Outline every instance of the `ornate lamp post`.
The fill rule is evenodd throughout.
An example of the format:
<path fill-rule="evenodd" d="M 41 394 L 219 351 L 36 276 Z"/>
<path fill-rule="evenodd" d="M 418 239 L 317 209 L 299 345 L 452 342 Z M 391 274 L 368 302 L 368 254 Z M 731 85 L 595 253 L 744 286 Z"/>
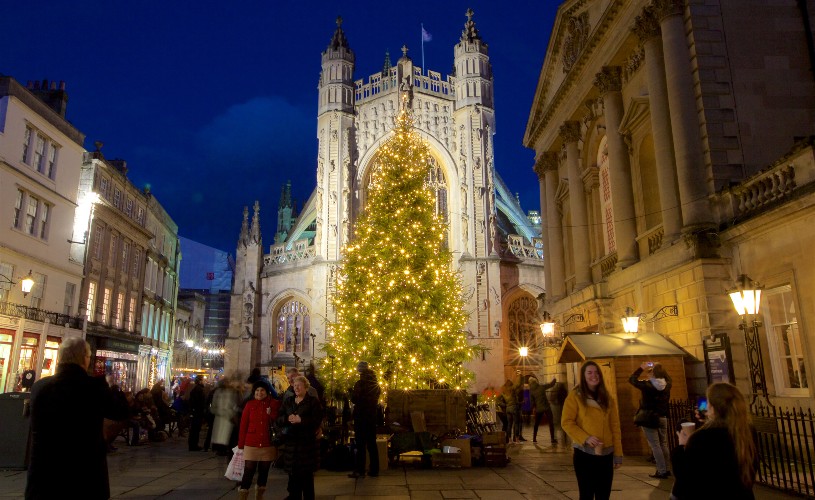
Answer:
<path fill-rule="evenodd" d="M 745 343 L 749 366 L 751 388 L 753 395 L 751 403 L 755 403 L 756 397 L 761 396 L 772 406 L 768 398 L 764 367 L 759 338 L 759 328 L 762 324 L 758 318 L 762 287 L 747 276 L 743 274 L 738 277 L 737 287 L 727 291 L 737 312 L 740 316 L 742 321 L 739 327 L 744 333 Z"/>

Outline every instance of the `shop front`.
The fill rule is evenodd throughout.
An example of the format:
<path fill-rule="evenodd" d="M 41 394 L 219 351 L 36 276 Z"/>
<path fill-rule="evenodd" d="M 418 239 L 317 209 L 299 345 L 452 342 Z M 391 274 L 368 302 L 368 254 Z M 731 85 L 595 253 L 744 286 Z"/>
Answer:
<path fill-rule="evenodd" d="M 118 385 L 122 390 L 135 392 L 140 389 L 137 385 L 139 343 L 122 339 L 117 339 L 88 335 L 87 340 L 91 346 L 92 354 L 92 374 L 96 376 L 105 377 L 109 383 Z"/>
<path fill-rule="evenodd" d="M 55 373 L 57 362 L 57 353 L 62 340 L 61 336 L 26 331 L 20 332 L 5 328 L 0 328 L 0 392 L 18 392 L 29 389 L 34 382 L 40 378 L 50 376 Z"/>
<path fill-rule="evenodd" d="M 157 381 L 164 379 L 166 384 L 169 384 L 169 367 L 170 351 L 164 348 L 148 345 L 141 345 L 139 349 L 139 363 L 140 369 L 138 379 L 141 387 L 151 388 Z"/>

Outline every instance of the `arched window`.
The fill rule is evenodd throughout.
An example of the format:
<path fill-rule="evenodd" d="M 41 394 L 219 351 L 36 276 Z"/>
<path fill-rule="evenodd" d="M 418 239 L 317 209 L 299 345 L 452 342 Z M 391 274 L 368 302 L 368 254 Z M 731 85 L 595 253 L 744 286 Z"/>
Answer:
<path fill-rule="evenodd" d="M 448 195 L 447 181 L 441 167 L 435 158 L 431 156 L 430 159 L 431 166 L 426 181 L 426 185 L 434 192 L 436 199 L 436 213 L 442 220 L 445 224 L 449 224 Z M 370 169 L 365 182 L 365 193 L 369 193 L 377 181 L 379 166 L 376 156 L 372 161 L 372 168 Z"/>
<path fill-rule="evenodd" d="M 538 315 L 538 301 L 529 295 L 518 298 L 510 303 L 508 313 L 508 327 L 510 344 L 513 348 L 520 346 L 534 347 L 537 338 L 536 334 L 539 330 L 540 319 Z"/>
<path fill-rule="evenodd" d="M 610 254 L 616 251 L 614 220 L 614 216 L 610 174 L 608 150 L 607 145 L 607 137 L 604 136 L 600 142 L 597 157 L 597 163 L 599 172 L 600 188 L 600 204 L 603 227 L 604 256 Z"/>
<path fill-rule="evenodd" d="M 307 350 L 310 345 L 308 341 L 310 333 L 310 313 L 308 307 L 295 299 L 292 299 L 283 304 L 278 311 L 276 319 L 276 351 L 279 352 L 301 353 Z"/>

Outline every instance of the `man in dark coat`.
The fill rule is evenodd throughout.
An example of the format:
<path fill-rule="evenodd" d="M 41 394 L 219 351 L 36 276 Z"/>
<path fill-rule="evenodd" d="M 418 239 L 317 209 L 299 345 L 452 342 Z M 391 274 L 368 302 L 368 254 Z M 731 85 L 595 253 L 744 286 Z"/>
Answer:
<path fill-rule="evenodd" d="M 548 384 L 540 384 L 536 378 L 530 378 L 529 384 L 531 401 L 535 411 L 535 417 L 533 431 L 533 443 L 537 442 L 537 435 L 540 424 L 544 418 L 548 421 L 551 444 L 557 444 L 553 414 L 548 396 L 546 391 L 555 386 L 557 382 L 554 377 Z"/>
<path fill-rule="evenodd" d="M 354 405 L 353 412 L 354 430 L 357 449 L 354 473 L 348 475 L 352 478 L 365 477 L 366 453 L 366 448 L 370 456 L 369 475 L 375 478 L 379 473 L 379 459 L 376 441 L 376 418 L 378 401 L 381 394 L 381 390 L 377 382 L 375 372 L 369 368 L 367 362 L 362 361 L 356 366 L 361 378 L 354 385 L 351 399 Z"/>
<path fill-rule="evenodd" d="M 126 410 L 117 406 L 104 378 L 90 377 L 87 372 L 91 356 L 90 346 L 82 339 L 75 337 L 66 339 L 61 344 L 58 357 L 59 363 L 54 376 L 43 378 L 34 384 L 31 393 L 31 416 L 32 446 L 25 493 L 26 500 L 62 498 L 107 499 L 110 493 L 106 453 L 107 449 L 103 434 L 103 419 L 121 420 L 127 417 Z"/>
<path fill-rule="evenodd" d="M 206 408 L 206 394 L 203 385 L 203 381 L 201 376 L 197 376 L 195 380 L 195 385 L 190 393 L 189 406 L 191 413 L 191 425 L 188 438 L 188 447 L 189 451 L 199 451 L 203 448 L 199 447 L 200 433 Z"/>

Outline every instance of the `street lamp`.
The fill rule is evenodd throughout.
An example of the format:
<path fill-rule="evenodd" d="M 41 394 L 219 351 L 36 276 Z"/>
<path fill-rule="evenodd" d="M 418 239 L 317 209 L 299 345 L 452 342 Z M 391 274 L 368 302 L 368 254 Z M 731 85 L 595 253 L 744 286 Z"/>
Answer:
<path fill-rule="evenodd" d="M 759 328 L 762 324 L 758 319 L 762 287 L 746 275 L 742 274 L 738 278 L 737 286 L 727 292 L 730 297 L 736 311 L 740 316 L 742 321 L 739 327 L 744 333 L 745 343 L 749 366 L 751 387 L 753 394 L 751 404 L 755 402 L 757 396 L 761 396 L 772 406 L 768 398 L 764 367 L 759 338 Z"/>
<path fill-rule="evenodd" d="M 621 317 L 623 328 L 625 333 L 629 334 L 629 341 L 634 342 L 636 338 L 638 331 L 639 323 L 641 316 L 635 313 L 631 307 L 627 307 L 624 316 Z"/>
<path fill-rule="evenodd" d="M 543 322 L 539 325 L 544 342 L 544 347 L 556 347 L 561 345 L 563 341 L 563 334 L 557 336 L 555 332 L 555 326 L 559 324 L 552 319 L 550 314 L 545 310 L 543 313 Z M 586 321 L 582 313 L 575 313 L 568 316 L 561 326 L 561 328 L 565 327 L 573 323 Z"/>
<path fill-rule="evenodd" d="M 529 353 L 529 350 L 527 346 L 519 346 L 519 354 L 521 358 L 522 364 L 522 370 L 520 376 L 520 380 L 523 384 L 523 380 L 526 375 L 526 368 L 525 370 L 526 359 Z"/>
<path fill-rule="evenodd" d="M 30 270 L 28 274 L 22 278 L 19 282 L 21 286 L 21 291 L 23 292 L 23 296 L 26 297 L 31 291 L 35 282 L 34 278 L 32 276 L 32 271 Z M 1 282 L 8 283 L 11 285 L 16 285 L 18 282 L 9 277 L 4 274 L 0 274 L 0 278 L 4 281 L 0 281 Z"/>

